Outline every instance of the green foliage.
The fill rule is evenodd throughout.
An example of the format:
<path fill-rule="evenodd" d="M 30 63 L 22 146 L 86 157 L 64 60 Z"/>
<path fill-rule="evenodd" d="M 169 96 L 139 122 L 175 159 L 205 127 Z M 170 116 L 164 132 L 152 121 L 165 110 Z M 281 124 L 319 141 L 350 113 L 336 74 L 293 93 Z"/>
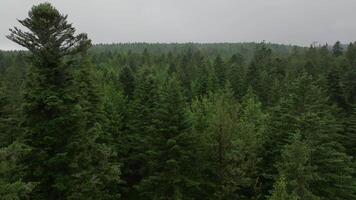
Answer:
<path fill-rule="evenodd" d="M 22 174 L 26 168 L 21 163 L 21 159 L 28 154 L 30 150 L 27 146 L 17 142 L 15 142 L 8 146 L 0 148 L 0 200 L 11 200 L 28 199 L 29 193 L 33 190 L 36 185 L 35 183 L 27 182 L 22 181 Z"/>
<path fill-rule="evenodd" d="M 119 77 L 120 84 L 122 85 L 123 90 L 124 94 L 130 98 L 131 98 L 134 92 L 135 84 L 135 79 L 130 68 L 127 66 L 125 66 L 122 70 Z"/>
<path fill-rule="evenodd" d="M 38 182 L 37 188 L 31 192 L 31 198 L 38 199 L 97 199 L 92 193 L 103 199 L 110 199 L 117 198 L 117 191 L 110 191 L 119 180 L 119 168 L 107 160 L 111 157 L 110 148 L 100 141 L 105 136 L 101 131 L 100 118 L 100 105 L 99 95 L 96 91 L 92 78 L 90 64 L 86 57 L 85 52 L 89 47 L 90 43 L 85 34 L 74 36 L 75 30 L 67 21 L 66 17 L 48 3 L 44 3 L 33 7 L 29 13 L 29 17 L 18 21 L 31 31 L 26 33 L 15 27 L 8 38 L 30 50 L 32 66 L 28 79 L 23 108 L 24 119 L 23 126 L 25 133 L 25 143 L 31 147 L 31 152 L 26 158 L 27 169 L 24 179 L 31 182 Z M 75 65 L 80 69 L 74 70 Z"/>
<path fill-rule="evenodd" d="M 291 142 L 285 146 L 282 152 L 282 159 L 278 166 L 279 175 L 285 182 L 286 186 L 285 187 L 286 191 L 299 199 L 320 199 L 311 193 L 310 189 L 310 184 L 314 178 L 314 170 L 311 164 L 311 149 L 306 142 L 301 140 L 301 137 L 299 133 L 292 135 Z M 276 184 L 281 184 L 277 182 Z"/>
<path fill-rule="evenodd" d="M 152 146 L 152 149 L 148 156 L 150 157 L 150 167 L 148 176 L 141 182 L 140 189 L 145 197 L 151 199 L 193 199 L 197 193 L 198 183 L 196 178 L 198 170 L 194 167 L 196 162 L 196 152 L 195 147 L 196 139 L 189 130 L 189 125 L 186 118 L 185 111 L 185 102 L 182 94 L 182 90 L 177 79 L 174 77 L 168 80 L 160 95 L 160 103 L 157 111 L 158 115 L 156 132 L 152 134 L 149 140 Z"/>
<path fill-rule="evenodd" d="M 340 41 L 337 41 L 334 45 L 332 49 L 332 51 L 333 55 L 337 57 L 343 55 L 343 49 L 341 45 Z"/>
<path fill-rule="evenodd" d="M 282 176 L 276 183 L 274 187 L 274 189 L 272 195 L 267 199 L 270 200 L 298 200 L 298 198 L 292 195 L 288 194 L 287 190 L 286 183 L 285 179 Z"/>
<path fill-rule="evenodd" d="M 327 46 L 305 48 L 266 43 L 178 44 L 150 44 L 146 43 L 99 45 L 90 48 L 90 41 L 85 34 L 75 35 L 75 29 L 60 12 L 48 3 L 43 3 L 31 8 L 28 18 L 18 21 L 29 30 L 11 29 L 8 38 L 30 50 L 0 53 L 0 199 L 177 199 L 187 200 L 198 199 L 310 200 L 347 200 L 356 198 L 355 130 L 356 80 L 356 44 L 351 42 L 346 50 L 339 41 L 331 49 Z"/>

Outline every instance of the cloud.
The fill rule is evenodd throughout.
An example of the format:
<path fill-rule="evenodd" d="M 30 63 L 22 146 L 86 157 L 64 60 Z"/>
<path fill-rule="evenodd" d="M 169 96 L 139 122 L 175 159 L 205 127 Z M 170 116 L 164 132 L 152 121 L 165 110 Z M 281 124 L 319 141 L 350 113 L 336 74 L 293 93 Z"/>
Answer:
<path fill-rule="evenodd" d="M 337 40 L 348 42 L 356 40 L 356 28 L 353 21 L 356 17 L 356 1 L 344 0 L 332 1 L 318 0 L 203 0 L 76 0 L 52 0 L 51 2 L 62 12 L 69 15 L 69 19 L 79 31 L 88 33 L 95 43 L 128 42 L 235 42 L 258 41 L 266 40 L 271 42 L 304 45 L 308 45 L 315 41 L 332 43 Z M 25 18 L 31 6 L 43 1 L 33 0 L 1 0 L 0 7 L 0 25 L 0 49 L 9 49 L 20 48 L 5 38 L 9 28 L 18 24 L 15 18 Z"/>

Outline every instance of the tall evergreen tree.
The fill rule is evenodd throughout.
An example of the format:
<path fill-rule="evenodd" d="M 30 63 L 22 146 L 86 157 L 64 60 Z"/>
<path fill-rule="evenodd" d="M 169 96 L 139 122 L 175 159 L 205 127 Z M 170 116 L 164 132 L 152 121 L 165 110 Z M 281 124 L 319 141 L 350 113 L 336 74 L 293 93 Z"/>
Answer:
<path fill-rule="evenodd" d="M 183 96 L 181 87 L 175 76 L 167 81 L 166 85 L 162 90 L 160 97 L 160 103 L 158 111 L 158 117 L 157 132 L 152 135 L 152 146 L 150 175 L 144 179 L 141 185 L 142 189 L 146 189 L 142 192 L 147 195 L 149 199 L 192 199 L 196 198 L 198 183 L 195 179 L 197 175 L 195 146 L 195 137 L 191 134 L 185 112 L 185 101 Z"/>
<path fill-rule="evenodd" d="M 343 49 L 341 44 L 340 41 L 337 41 L 334 45 L 332 49 L 333 55 L 337 57 L 343 55 Z"/>
<path fill-rule="evenodd" d="M 282 159 L 280 163 L 278 163 L 279 179 L 285 178 L 286 186 L 286 191 L 299 199 L 311 200 L 320 199 L 311 193 L 310 188 L 310 184 L 314 178 L 314 170 L 311 165 L 311 149 L 306 142 L 301 140 L 299 133 L 294 133 L 296 134 L 291 135 L 291 142 L 285 146 L 282 152 Z"/>
<path fill-rule="evenodd" d="M 275 159 L 269 157 L 269 159 L 277 161 L 283 146 L 288 143 L 289 136 L 288 132 L 295 131 L 300 131 L 302 137 L 307 141 L 307 145 L 311 148 L 311 165 L 315 170 L 315 176 L 310 182 L 310 191 L 315 195 L 325 199 L 330 199 L 337 198 L 344 199 L 353 198 L 355 192 L 350 188 L 356 183 L 352 176 L 352 165 L 349 157 L 345 153 L 341 141 L 341 125 L 336 119 L 333 113 L 335 112 L 332 106 L 329 106 L 327 98 L 324 91 L 317 86 L 310 76 L 304 74 L 291 84 L 291 88 L 289 88 L 289 92 L 273 115 L 272 121 L 271 138 L 274 147 L 267 148 L 272 150 L 274 155 L 276 155 Z"/>
<path fill-rule="evenodd" d="M 284 177 L 281 177 L 276 183 L 274 186 L 274 189 L 271 196 L 267 199 L 270 200 L 297 200 L 299 199 L 295 196 L 288 193 L 287 190 L 286 181 Z"/>
<path fill-rule="evenodd" d="M 217 78 L 218 84 L 221 87 L 219 88 L 224 88 L 226 79 L 227 79 L 227 72 L 225 64 L 220 56 L 217 56 L 214 61 L 213 67 L 215 72 L 215 74 Z"/>
<path fill-rule="evenodd" d="M 262 158 L 264 154 L 264 145 L 266 138 L 266 127 L 268 116 L 263 113 L 261 104 L 252 91 L 252 88 L 249 88 L 246 95 L 242 99 L 237 128 L 237 138 L 234 142 L 238 145 L 235 153 L 238 159 L 238 164 L 236 167 L 238 183 L 239 189 L 238 191 L 240 199 L 257 199 L 261 198 L 262 182 L 264 172 Z"/>
<path fill-rule="evenodd" d="M 119 80 L 124 92 L 124 94 L 130 98 L 133 96 L 135 87 L 135 79 L 131 70 L 128 66 L 125 66 L 121 71 L 121 72 L 119 76 Z"/>
<path fill-rule="evenodd" d="M 135 199 L 139 198 L 138 196 L 137 188 L 143 178 L 147 177 L 148 169 L 148 155 L 149 151 L 152 147 L 149 140 L 157 130 L 157 116 L 156 112 L 158 108 L 159 100 L 159 90 L 157 81 L 155 76 L 151 73 L 154 73 L 147 68 L 143 68 L 138 71 L 137 83 L 132 102 L 130 105 L 130 110 L 128 122 L 128 129 L 125 133 L 124 140 L 126 143 L 126 153 L 123 159 L 123 178 L 128 188 L 125 194 L 124 198 Z"/>
<path fill-rule="evenodd" d="M 352 43 L 350 43 L 347 48 L 345 55 L 347 59 L 352 66 L 355 66 L 356 64 L 356 42 Z"/>
<path fill-rule="evenodd" d="M 0 82 L 0 148 L 5 147 L 9 145 L 17 139 L 17 138 L 22 136 L 22 131 L 19 127 L 19 120 L 15 114 L 14 108 L 11 105 L 8 94 L 6 94 L 6 90 L 7 90 L 3 85 L 1 81 Z"/>
<path fill-rule="evenodd" d="M 28 49 L 31 53 L 32 67 L 28 78 L 23 110 L 24 117 L 25 141 L 32 149 L 26 160 L 28 168 L 25 180 L 39 183 L 31 195 L 32 199 L 97 199 L 96 197 L 107 199 L 117 198 L 117 194 L 111 190 L 112 185 L 104 184 L 118 182 L 119 177 L 118 168 L 109 162 L 110 150 L 106 145 L 97 141 L 99 133 L 93 124 L 97 101 L 90 84 L 90 77 L 81 80 L 76 78 L 73 71 L 73 66 L 79 53 L 85 53 L 90 46 L 90 42 L 85 34 L 74 35 L 76 30 L 67 21 L 67 16 L 63 15 L 48 3 L 43 3 L 33 7 L 29 12 L 29 17 L 18 21 L 31 32 L 25 32 L 17 28 L 10 29 L 11 33 L 8 38 Z M 84 83 L 87 88 L 79 95 L 76 86 Z M 97 172 L 96 165 L 105 170 Z M 80 60 L 79 66 L 85 64 Z"/>
<path fill-rule="evenodd" d="M 199 146 L 200 152 L 199 154 L 202 158 L 199 168 L 206 175 L 202 180 L 201 187 L 206 191 L 205 198 L 208 199 L 233 199 L 238 198 L 236 192 L 238 188 L 238 183 L 237 174 L 235 168 L 238 164 L 237 147 L 236 143 L 237 137 L 238 105 L 233 99 L 233 95 L 230 88 L 226 88 L 225 90 L 220 90 L 194 102 L 191 111 L 191 115 L 193 130 L 198 134 L 201 145 Z"/>

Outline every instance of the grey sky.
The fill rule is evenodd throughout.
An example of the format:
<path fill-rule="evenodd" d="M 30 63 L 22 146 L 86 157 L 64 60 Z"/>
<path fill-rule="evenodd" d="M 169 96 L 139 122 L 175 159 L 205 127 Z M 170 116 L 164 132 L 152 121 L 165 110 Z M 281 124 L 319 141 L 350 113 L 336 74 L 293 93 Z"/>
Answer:
<path fill-rule="evenodd" d="M 265 40 L 269 42 L 304 45 L 308 45 L 315 41 L 332 43 L 339 40 L 345 43 L 356 40 L 356 0 L 48 0 L 62 12 L 69 15 L 69 21 L 73 22 L 78 31 L 87 32 L 94 43 L 131 42 L 248 42 Z M 15 49 L 20 47 L 7 40 L 5 36 L 8 32 L 8 28 L 18 24 L 16 18 L 23 19 L 32 5 L 44 1 L 38 0 L 0 0 L 0 49 Z"/>

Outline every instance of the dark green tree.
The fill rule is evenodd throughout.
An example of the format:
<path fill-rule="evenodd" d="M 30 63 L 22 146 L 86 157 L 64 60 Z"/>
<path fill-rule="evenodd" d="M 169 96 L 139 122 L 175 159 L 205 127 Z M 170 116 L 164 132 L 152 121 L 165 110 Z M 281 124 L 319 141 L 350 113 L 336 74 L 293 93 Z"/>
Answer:
<path fill-rule="evenodd" d="M 99 124 L 95 123 L 98 102 L 98 98 L 90 83 L 91 77 L 76 77 L 74 67 L 79 66 L 80 74 L 89 72 L 82 67 L 88 64 L 79 57 L 85 57 L 85 52 L 91 46 L 86 34 L 75 35 L 75 28 L 67 22 L 67 16 L 63 15 L 48 3 L 43 3 L 33 7 L 29 12 L 29 17 L 19 21 L 22 25 L 29 29 L 29 33 L 16 28 L 10 29 L 11 33 L 7 38 L 29 49 L 32 67 L 28 76 L 26 91 L 24 98 L 23 112 L 24 118 L 23 127 L 25 131 L 25 143 L 32 148 L 25 162 L 27 166 L 25 181 L 38 182 L 37 187 L 31 192 L 31 199 L 95 199 L 99 198 L 106 199 L 117 198 L 117 194 L 111 191 L 112 186 L 106 183 L 118 183 L 119 175 L 118 167 L 108 161 L 110 154 L 110 149 L 105 144 L 98 141 L 101 136 Z M 79 90 L 84 84 L 85 90 Z"/>
<path fill-rule="evenodd" d="M 217 78 L 218 84 L 221 87 L 219 88 L 224 88 L 225 84 L 225 82 L 227 79 L 227 72 L 225 64 L 220 56 L 217 56 L 214 61 L 213 66 L 215 74 Z"/>
<path fill-rule="evenodd" d="M 36 184 L 34 183 L 22 181 L 22 177 L 25 169 L 25 167 L 20 163 L 24 156 L 30 152 L 29 147 L 18 142 L 15 142 L 8 146 L 0 148 L 0 199 L 4 200 L 13 199 L 28 199 L 31 192 L 34 188 Z"/>
<path fill-rule="evenodd" d="M 282 177 L 275 183 L 274 188 L 274 189 L 271 196 L 267 199 L 270 200 L 297 200 L 299 199 L 295 196 L 288 193 L 287 188 L 286 181 L 284 177 Z"/>
<path fill-rule="evenodd" d="M 197 198 L 198 185 L 197 178 L 197 164 L 195 149 L 195 138 L 190 131 L 185 112 L 185 101 L 183 96 L 181 87 L 177 79 L 174 76 L 167 81 L 160 94 L 160 102 L 158 110 L 157 127 L 157 131 L 151 137 L 152 150 L 151 155 L 150 172 L 149 176 L 142 181 L 141 186 L 142 192 L 150 199 L 192 199 Z"/>
<path fill-rule="evenodd" d="M 235 151 L 238 162 L 236 168 L 236 180 L 239 189 L 237 190 L 240 199 L 257 199 L 261 198 L 262 180 L 264 171 L 262 159 L 264 154 L 264 147 L 268 116 L 262 110 L 262 105 L 254 94 L 251 87 L 249 88 L 246 95 L 242 99 L 239 115 L 236 138 L 235 142 L 237 147 Z"/>
<path fill-rule="evenodd" d="M 356 43 L 354 42 L 355 43 L 350 43 L 347 48 L 345 55 L 345 56 L 351 65 L 354 66 L 356 65 Z"/>
<path fill-rule="evenodd" d="M 337 41 L 334 45 L 332 49 L 332 51 L 333 55 L 337 57 L 343 55 L 343 48 L 340 42 L 341 41 Z"/>
<path fill-rule="evenodd" d="M 236 140 L 238 139 L 237 131 L 238 121 L 238 104 L 234 102 L 232 90 L 229 87 L 224 90 L 220 90 L 205 97 L 197 100 L 193 102 L 190 115 L 193 131 L 197 134 L 201 144 L 199 146 L 199 155 L 201 159 L 199 167 L 200 171 L 205 175 L 202 181 L 201 186 L 205 192 L 204 198 L 209 199 L 232 199 L 237 198 L 238 183 L 236 165 L 237 167 L 239 157 L 236 155 L 238 151 Z"/>
<path fill-rule="evenodd" d="M 153 72 L 146 68 L 143 68 L 139 70 L 137 78 L 137 83 L 132 102 L 130 105 L 130 110 L 128 122 L 128 130 L 124 133 L 125 153 L 122 159 L 123 161 L 123 178 L 126 183 L 127 189 L 123 198 L 134 199 L 139 198 L 137 188 L 143 178 L 147 177 L 148 169 L 149 156 L 147 155 L 152 147 L 150 143 L 150 139 L 157 130 L 157 112 L 159 101 L 159 90 L 156 78 L 153 74 Z"/>
<path fill-rule="evenodd" d="M 133 96 L 135 87 L 135 79 L 133 74 L 131 70 L 128 66 L 125 66 L 121 71 L 119 77 L 119 81 L 123 90 L 124 94 L 129 98 L 130 98 Z"/>
<path fill-rule="evenodd" d="M 299 133 L 294 133 L 296 134 L 291 135 L 291 142 L 285 146 L 282 152 L 282 159 L 280 163 L 278 163 L 279 179 L 284 178 L 286 186 L 286 191 L 299 199 L 311 200 L 320 199 L 311 193 L 310 188 L 310 184 L 314 178 L 314 170 L 311 164 L 311 149 L 306 142 L 301 140 Z"/>
<path fill-rule="evenodd" d="M 314 177 L 310 182 L 310 191 L 315 195 L 321 198 L 330 199 L 337 198 L 344 199 L 353 198 L 355 192 L 350 188 L 356 183 L 352 177 L 352 164 L 349 156 L 347 156 L 341 142 L 342 134 L 341 135 L 342 127 L 334 115 L 335 111 L 333 107 L 328 104 L 328 99 L 325 93 L 313 80 L 310 76 L 304 74 L 291 84 L 288 95 L 282 100 L 281 104 L 273 114 L 272 119 L 272 126 L 269 137 L 271 137 L 269 141 L 273 141 L 273 148 L 269 147 L 267 151 L 272 151 L 275 156 L 270 157 L 266 156 L 268 159 L 277 161 L 280 160 L 279 156 L 284 145 L 288 143 L 289 139 L 289 133 L 295 131 L 299 131 L 303 139 L 311 149 L 311 159 L 310 163 L 311 167 L 315 169 Z"/>

